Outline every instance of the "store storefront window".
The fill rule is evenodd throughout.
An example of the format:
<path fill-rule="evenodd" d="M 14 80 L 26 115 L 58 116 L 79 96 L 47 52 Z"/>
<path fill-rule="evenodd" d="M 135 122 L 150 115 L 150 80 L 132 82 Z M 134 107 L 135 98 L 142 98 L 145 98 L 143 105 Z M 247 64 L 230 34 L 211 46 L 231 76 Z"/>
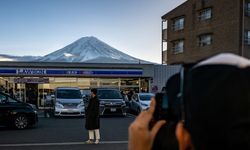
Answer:
<path fill-rule="evenodd" d="M 119 79 L 118 78 L 116 79 L 100 79 L 100 87 L 108 87 L 119 88 Z"/>
<path fill-rule="evenodd" d="M 121 81 L 121 85 L 120 89 L 126 93 L 132 92 L 132 91 L 136 93 L 138 93 L 140 91 L 139 82 L 139 78 L 128 79 L 122 78 Z"/>
<path fill-rule="evenodd" d="M 120 90 L 126 93 L 133 91 L 136 93 L 141 92 L 148 92 L 149 84 L 149 78 L 88 78 L 74 77 L 76 78 L 70 77 L 0 77 L 0 85 L 5 92 L 9 89 L 13 88 L 14 97 L 21 101 L 25 102 L 34 103 L 37 107 L 41 109 L 45 108 L 45 101 L 52 98 L 50 96 L 54 94 L 54 90 L 58 87 L 79 87 L 80 89 L 101 88 L 115 88 Z"/>
<path fill-rule="evenodd" d="M 147 92 L 145 93 L 149 92 L 149 80 L 147 79 L 141 79 L 140 82 L 141 82 L 140 87 L 140 92 Z"/>
<path fill-rule="evenodd" d="M 94 88 L 98 87 L 98 80 L 96 79 L 90 79 L 90 88 Z"/>
<path fill-rule="evenodd" d="M 121 86 L 139 86 L 139 79 L 121 79 Z"/>

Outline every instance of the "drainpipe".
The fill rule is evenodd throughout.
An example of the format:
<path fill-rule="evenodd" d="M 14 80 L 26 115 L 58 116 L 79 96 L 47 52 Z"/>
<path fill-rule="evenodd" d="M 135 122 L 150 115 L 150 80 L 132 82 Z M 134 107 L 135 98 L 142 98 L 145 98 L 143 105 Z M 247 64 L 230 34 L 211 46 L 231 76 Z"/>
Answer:
<path fill-rule="evenodd" d="M 162 65 L 164 61 L 163 50 L 163 24 L 164 20 L 162 20 L 161 27 L 161 33 L 162 31 L 161 40 L 161 53 Z"/>
<path fill-rule="evenodd" d="M 244 51 L 245 37 L 245 0 L 243 0 L 242 9 L 242 41 L 241 45 L 242 43 L 241 48 L 241 56 L 245 57 L 244 56 Z"/>

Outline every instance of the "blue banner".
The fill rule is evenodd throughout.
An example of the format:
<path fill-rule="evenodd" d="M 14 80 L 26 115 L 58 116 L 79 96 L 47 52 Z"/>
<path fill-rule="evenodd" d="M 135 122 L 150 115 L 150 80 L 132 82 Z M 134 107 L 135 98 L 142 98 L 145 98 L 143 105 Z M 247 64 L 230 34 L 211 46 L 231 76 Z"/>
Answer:
<path fill-rule="evenodd" d="M 143 75 L 143 71 L 142 70 L 124 69 L 109 69 L 95 69 L 91 70 L 91 69 L 74 70 L 68 69 L 70 70 L 64 69 L 36 69 L 30 68 L 32 69 L 26 68 L 8 69 L 4 68 L 0 68 L 0 75 L 13 75 L 32 76 L 75 76 L 111 76 L 109 77 L 116 76 L 141 76 Z"/>

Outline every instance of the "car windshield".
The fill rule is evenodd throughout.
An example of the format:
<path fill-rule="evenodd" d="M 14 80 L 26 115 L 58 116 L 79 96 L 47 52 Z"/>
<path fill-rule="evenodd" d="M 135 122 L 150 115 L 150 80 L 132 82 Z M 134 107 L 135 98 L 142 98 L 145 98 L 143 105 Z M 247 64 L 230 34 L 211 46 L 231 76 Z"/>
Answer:
<path fill-rule="evenodd" d="M 144 95 L 139 95 L 141 101 L 150 101 L 153 96 L 153 94 L 142 94 Z"/>
<path fill-rule="evenodd" d="M 91 90 L 87 89 L 83 89 L 85 90 L 81 90 L 82 95 L 90 95 L 91 94 Z"/>
<path fill-rule="evenodd" d="M 119 91 L 115 90 L 98 90 L 98 95 L 100 99 L 122 99 L 122 96 Z"/>
<path fill-rule="evenodd" d="M 61 90 L 57 90 L 57 98 L 66 99 L 81 99 L 81 94 L 80 90 L 72 89 L 59 89 Z"/>

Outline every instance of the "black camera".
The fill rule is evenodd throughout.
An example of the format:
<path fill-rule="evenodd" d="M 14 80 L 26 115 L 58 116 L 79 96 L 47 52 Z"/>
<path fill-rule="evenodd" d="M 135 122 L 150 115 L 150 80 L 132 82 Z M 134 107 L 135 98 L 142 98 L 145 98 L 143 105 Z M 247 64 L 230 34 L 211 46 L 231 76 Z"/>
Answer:
<path fill-rule="evenodd" d="M 153 116 L 155 121 L 160 120 L 172 121 L 177 122 L 181 120 L 182 120 L 181 113 L 181 104 L 180 93 L 182 93 L 181 87 L 181 73 L 178 73 L 174 75 L 168 80 L 164 89 L 161 93 L 157 93 L 155 96 L 156 104 L 155 111 Z"/>
<path fill-rule="evenodd" d="M 156 103 L 155 109 L 153 117 L 154 117 L 154 120 L 166 120 L 170 119 L 169 112 L 169 106 L 168 97 L 166 93 L 156 93 L 155 97 Z"/>

